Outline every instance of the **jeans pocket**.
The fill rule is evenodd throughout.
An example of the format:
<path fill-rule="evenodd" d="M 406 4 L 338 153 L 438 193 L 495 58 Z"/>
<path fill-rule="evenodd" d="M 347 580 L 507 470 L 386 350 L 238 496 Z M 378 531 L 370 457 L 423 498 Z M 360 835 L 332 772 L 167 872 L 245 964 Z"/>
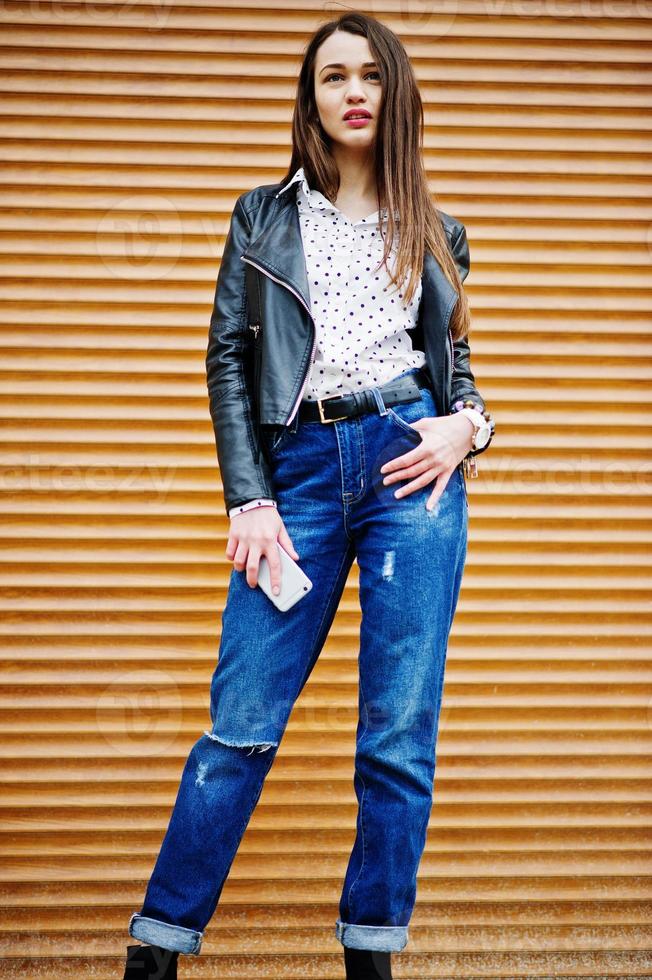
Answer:
<path fill-rule="evenodd" d="M 426 405 L 423 399 L 418 399 L 411 402 L 397 404 L 395 407 L 387 406 L 387 418 L 398 428 L 403 432 L 413 437 L 416 443 L 421 442 L 422 438 L 421 433 L 410 424 L 422 418 L 428 417 L 429 413 Z"/>

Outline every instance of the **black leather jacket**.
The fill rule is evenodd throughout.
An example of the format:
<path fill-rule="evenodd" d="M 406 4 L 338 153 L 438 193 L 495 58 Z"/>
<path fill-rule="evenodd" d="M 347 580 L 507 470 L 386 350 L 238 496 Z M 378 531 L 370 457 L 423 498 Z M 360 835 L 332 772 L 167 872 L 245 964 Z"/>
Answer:
<path fill-rule="evenodd" d="M 282 426 L 290 423 L 298 410 L 315 347 L 315 335 L 296 198 L 298 182 L 277 198 L 283 182 L 253 188 L 236 199 L 217 280 L 206 355 L 206 377 L 226 510 L 258 497 L 275 498 L 271 470 L 260 426 Z M 458 398 L 467 397 L 484 407 L 470 367 L 470 351 L 467 341 L 452 342 L 448 324 L 458 295 L 430 252 L 426 251 L 422 281 L 422 294 L 417 325 L 410 331 L 413 347 L 424 351 L 439 416 L 448 413 Z M 439 210 L 449 244 L 463 280 L 469 272 L 470 261 L 465 225 Z"/>

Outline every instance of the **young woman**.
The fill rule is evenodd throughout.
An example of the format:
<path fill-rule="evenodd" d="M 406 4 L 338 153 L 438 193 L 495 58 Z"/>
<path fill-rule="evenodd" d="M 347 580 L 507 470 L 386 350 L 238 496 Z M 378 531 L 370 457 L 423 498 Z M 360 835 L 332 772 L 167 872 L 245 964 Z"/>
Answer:
<path fill-rule="evenodd" d="M 141 907 L 129 920 L 129 934 L 145 945 L 129 946 L 126 978 L 175 978 L 178 952 L 196 955 L 292 711 L 325 642 L 354 557 L 359 566 L 361 608 L 359 710 L 354 785 L 359 805 L 356 836 L 343 885 L 334 933 L 343 946 L 347 978 L 391 978 L 391 952 L 405 948 L 432 802 L 436 741 L 447 648 L 466 552 L 467 504 L 463 471 L 491 439 L 492 425 L 470 369 L 468 304 L 461 284 L 470 266 L 464 225 L 432 204 L 421 156 L 423 117 L 419 91 L 406 51 L 391 30 L 364 14 L 349 13 L 319 28 L 305 51 L 294 115 L 292 163 L 283 181 L 241 194 L 233 212 L 217 283 L 206 361 L 210 404 L 230 526 L 226 555 L 234 564 L 223 614 L 219 659 L 211 684 L 211 727 L 196 741 L 187 758 L 172 816 Z M 297 561 L 314 587 L 284 613 L 256 586 L 261 556 L 270 563 L 272 585 L 281 585 L 279 544 Z"/>

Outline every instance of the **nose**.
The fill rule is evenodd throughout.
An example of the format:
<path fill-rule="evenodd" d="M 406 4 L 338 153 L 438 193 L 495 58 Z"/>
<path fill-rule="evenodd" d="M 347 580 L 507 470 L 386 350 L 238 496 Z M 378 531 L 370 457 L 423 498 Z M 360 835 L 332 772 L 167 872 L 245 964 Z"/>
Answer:
<path fill-rule="evenodd" d="M 346 95 L 348 101 L 349 100 L 354 99 L 357 103 L 360 99 L 365 100 L 365 94 L 360 80 L 353 75 L 350 80 Z"/>

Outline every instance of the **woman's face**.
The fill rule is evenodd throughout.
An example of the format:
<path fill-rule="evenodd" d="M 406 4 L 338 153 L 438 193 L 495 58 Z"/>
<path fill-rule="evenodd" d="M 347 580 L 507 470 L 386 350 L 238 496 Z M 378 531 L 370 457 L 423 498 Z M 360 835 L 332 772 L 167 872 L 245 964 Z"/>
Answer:
<path fill-rule="evenodd" d="M 334 142 L 352 150 L 365 150 L 371 148 L 375 139 L 382 92 L 379 76 L 366 38 L 343 31 L 335 31 L 318 49 L 315 64 L 315 97 L 321 123 L 325 131 Z M 343 117 L 356 110 L 365 115 L 362 119 L 348 121 Z"/>

